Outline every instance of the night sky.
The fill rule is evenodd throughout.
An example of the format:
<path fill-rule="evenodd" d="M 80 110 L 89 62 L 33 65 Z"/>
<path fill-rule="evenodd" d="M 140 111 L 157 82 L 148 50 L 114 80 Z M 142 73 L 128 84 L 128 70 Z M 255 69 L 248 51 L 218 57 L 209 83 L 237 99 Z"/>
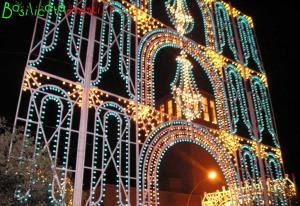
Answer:
<path fill-rule="evenodd" d="M 300 81 L 297 78 L 298 69 L 299 54 L 297 45 L 299 36 L 297 32 L 300 23 L 295 21 L 298 19 L 296 7 L 290 1 L 242 0 L 232 0 L 231 4 L 244 13 L 253 17 L 255 28 L 259 43 L 266 71 L 268 75 L 270 89 L 280 141 L 282 147 L 286 170 L 289 173 L 295 173 L 298 183 L 300 183 L 300 167 L 298 167 L 300 155 L 300 141 L 299 110 L 296 99 L 299 99 L 299 86 L 295 83 Z M 0 89 L 1 93 L 0 104 L 0 116 L 4 116 L 12 124 L 16 108 L 21 81 L 30 45 L 34 22 L 34 17 L 13 18 L 5 20 L 0 17 Z M 1 13 L 3 6 L 3 0 L 0 4 Z"/>

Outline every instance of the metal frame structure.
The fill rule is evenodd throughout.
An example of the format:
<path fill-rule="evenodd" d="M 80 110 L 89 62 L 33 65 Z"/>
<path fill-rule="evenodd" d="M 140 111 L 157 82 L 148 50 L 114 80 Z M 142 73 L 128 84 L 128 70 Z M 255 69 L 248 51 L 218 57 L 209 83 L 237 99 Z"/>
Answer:
<path fill-rule="evenodd" d="M 115 199 L 113 204 L 122 205 L 159 205 L 158 171 L 161 160 L 166 151 L 176 143 L 190 142 L 198 145 L 210 153 L 218 162 L 225 177 L 233 205 L 288 205 L 287 196 L 268 195 L 267 177 L 277 181 L 284 178 L 283 164 L 267 89 L 268 85 L 254 33 L 252 19 L 224 2 L 216 0 L 203 0 L 196 2 L 203 19 L 203 25 L 205 32 L 205 46 L 188 37 L 188 32 L 177 32 L 172 25 L 165 25 L 158 18 L 153 16 L 152 5 L 156 1 L 112 1 L 72 0 L 68 3 L 63 0 L 48 0 L 51 5 L 68 6 L 63 12 L 50 11 L 45 17 L 37 17 L 31 45 L 25 69 L 15 121 L 15 126 L 24 126 L 24 147 L 27 139 L 36 143 L 33 159 L 40 152 L 47 152 L 52 165 L 53 180 L 49 185 L 49 196 L 53 204 L 66 205 L 64 201 L 67 179 L 71 179 L 74 187 L 73 205 L 103 205 L 107 195 L 107 179 L 114 179 Z M 218 129 L 171 117 L 155 108 L 155 88 L 153 75 L 155 58 L 160 49 L 169 47 L 183 50 L 189 58 L 196 60 L 206 73 L 213 87 L 218 119 Z M 258 201 L 251 202 L 245 199 L 243 188 L 249 181 L 255 185 L 261 182 L 262 189 L 256 197 Z M 108 72 L 113 72 L 110 85 L 114 87 L 114 78 L 122 81 L 123 91 L 110 91 L 100 85 Z M 184 0 L 170 0 L 172 5 L 181 5 L 180 12 L 188 14 L 189 2 Z M 248 128 L 249 138 L 237 134 L 238 123 L 244 124 Z M 30 189 L 25 192 L 21 190 L 15 192 L 20 200 L 27 199 Z M 226 45 L 233 54 L 234 61 L 224 56 L 223 51 Z M 51 64 L 52 55 L 65 59 L 57 65 Z M 272 144 L 266 145 L 263 141 L 266 131 L 271 138 Z M 248 63 L 252 60 L 256 68 L 251 69 Z M 95 13 L 83 13 L 88 8 Z M 22 151 L 16 157 L 22 156 Z M 193 27 L 189 25 L 191 32 Z"/>

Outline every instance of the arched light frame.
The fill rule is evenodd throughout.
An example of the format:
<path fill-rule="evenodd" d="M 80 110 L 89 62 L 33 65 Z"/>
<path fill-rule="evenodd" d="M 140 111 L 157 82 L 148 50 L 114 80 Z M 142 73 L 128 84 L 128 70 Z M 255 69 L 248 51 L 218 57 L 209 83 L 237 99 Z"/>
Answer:
<path fill-rule="evenodd" d="M 169 147 L 178 141 L 189 142 L 195 143 L 206 149 L 218 163 L 222 171 L 228 186 L 234 188 L 241 188 L 238 180 L 238 176 L 230 156 L 216 138 L 215 138 L 204 128 L 198 125 L 197 126 L 184 121 L 174 121 L 172 122 L 168 122 L 162 125 L 151 134 L 143 146 L 139 160 L 139 174 L 140 178 L 139 185 L 139 192 L 140 196 L 139 199 L 140 205 L 159 205 L 158 190 L 158 173 L 159 163 L 164 153 L 165 149 Z M 239 193 L 234 195 L 240 195 Z"/>
<path fill-rule="evenodd" d="M 264 135 L 263 134 L 266 129 L 271 136 L 274 144 L 277 148 L 281 148 L 280 147 L 277 137 L 276 131 L 274 127 L 273 118 L 267 89 L 262 81 L 259 77 L 255 75 L 251 77 L 250 82 L 252 97 L 253 102 L 258 126 L 259 134 L 258 142 L 262 143 Z"/>
<path fill-rule="evenodd" d="M 121 78 L 125 83 L 127 88 L 126 91 L 130 98 L 134 99 L 134 95 L 130 85 L 130 67 L 131 45 L 131 33 L 132 20 L 126 8 L 121 4 L 117 2 L 111 2 L 110 5 L 113 9 L 104 10 L 102 18 L 103 18 L 100 36 L 100 51 L 98 57 L 99 61 L 98 66 L 96 78 L 92 82 L 92 86 L 99 86 L 103 73 L 111 69 L 112 50 L 111 47 L 116 43 L 120 51 L 118 55 L 118 66 L 119 74 Z M 117 43 L 114 36 L 115 35 L 114 26 L 118 25 L 120 29 L 120 33 L 121 34 L 117 35 L 118 38 Z M 115 20 L 115 15 L 119 15 L 120 19 L 120 26 Z M 107 31 L 108 33 L 108 39 L 104 38 Z M 104 45 L 108 45 L 105 48 Z"/>
<path fill-rule="evenodd" d="M 92 186 L 92 193 L 91 200 L 89 200 L 91 205 L 103 205 L 105 195 L 106 187 L 106 179 L 107 173 L 106 169 L 111 161 L 115 166 L 116 171 L 117 169 L 117 178 L 116 176 L 117 187 L 116 194 L 117 192 L 118 205 L 129 205 L 129 197 L 124 197 L 128 192 L 130 188 L 129 165 L 129 119 L 123 107 L 118 104 L 114 102 L 105 102 L 97 107 L 96 110 L 94 134 L 93 149 L 94 150 L 93 155 L 92 163 L 93 167 L 91 174 Z M 109 142 L 110 138 L 108 135 L 109 126 L 108 119 L 112 117 L 117 121 L 117 133 L 118 131 L 117 139 L 116 148 L 111 148 Z M 125 171 L 122 170 L 121 165 L 122 159 L 120 158 L 125 158 L 126 165 L 125 166 Z M 100 193 L 96 200 L 96 189 L 100 187 L 101 188 Z M 120 152 L 121 150 L 126 152 L 124 157 Z M 117 158 L 109 159 L 116 153 Z M 100 149 L 99 144 L 103 146 Z M 126 190 L 123 194 L 122 190 Z M 102 151 L 102 153 L 99 158 L 99 155 Z"/>
<path fill-rule="evenodd" d="M 270 179 L 282 179 L 283 177 L 283 175 L 282 166 L 280 162 L 277 158 L 275 154 L 271 152 L 269 152 L 266 156 L 265 160 L 266 166 L 267 174 Z"/>
<path fill-rule="evenodd" d="M 208 78 L 211 84 L 214 91 L 214 94 L 218 119 L 218 124 L 220 128 L 229 131 L 231 126 L 229 125 L 230 119 L 225 90 L 224 85 L 219 75 L 216 70 L 212 65 L 209 60 L 205 55 L 203 51 L 197 45 L 193 43 L 187 38 L 178 36 L 175 32 L 163 29 L 159 29 L 150 33 L 144 37 L 140 44 L 138 52 L 138 68 L 137 75 L 138 83 L 137 87 L 138 97 L 138 101 L 143 104 L 155 107 L 155 98 L 154 75 L 154 64 L 155 58 L 157 54 L 162 48 L 169 47 L 182 49 L 198 63 L 202 67 Z"/>
<path fill-rule="evenodd" d="M 266 154 L 265 163 L 267 175 L 271 181 L 271 184 L 269 185 L 270 189 L 274 191 L 274 193 L 271 193 L 272 199 L 271 197 L 272 205 L 279 206 L 288 206 L 287 198 L 285 192 L 285 191 L 281 190 L 285 188 L 281 186 L 280 185 L 284 179 L 284 175 L 283 167 L 280 162 L 276 156 L 273 152 L 270 152 Z M 281 194 L 283 195 L 277 195 L 277 193 Z"/>
<path fill-rule="evenodd" d="M 239 153 L 240 155 L 240 160 L 242 172 L 242 176 L 244 180 L 245 181 L 249 181 L 254 183 L 258 183 L 260 175 L 259 172 L 256 154 L 254 152 L 250 146 L 248 145 L 243 145 L 240 149 Z"/>
<path fill-rule="evenodd" d="M 244 60 L 244 66 L 248 66 L 250 58 L 252 58 L 258 68 L 260 72 L 265 73 L 264 69 L 263 69 L 261 60 L 259 54 L 257 43 L 254 35 L 254 31 L 251 27 L 248 21 L 245 16 L 239 16 L 235 19 L 237 20 L 237 24 L 242 48 Z"/>
<path fill-rule="evenodd" d="M 250 199 L 256 198 L 256 205 L 259 206 L 263 198 L 259 190 L 261 188 L 257 188 L 256 185 L 259 184 L 259 180 L 260 176 L 257 159 L 256 155 L 252 149 L 249 145 L 244 145 L 240 148 L 239 152 L 240 162 L 243 181 L 244 183 L 247 182 L 248 187 L 250 187 L 253 191 L 250 195 Z"/>
<path fill-rule="evenodd" d="M 31 52 L 37 50 L 38 52 L 35 59 L 29 59 L 28 64 L 28 65 L 32 66 L 36 66 L 40 64 L 44 58 L 45 54 L 51 51 L 57 46 L 58 38 L 60 31 L 59 26 L 56 26 L 50 29 L 51 25 L 53 26 L 53 24 L 60 25 L 62 21 L 63 16 L 63 12 L 62 11 L 61 13 L 60 8 L 65 6 L 64 4 L 64 0 L 49 0 L 49 4 L 54 5 L 56 1 L 58 2 L 58 7 L 56 11 L 53 10 L 55 10 L 56 9 L 51 9 L 51 11 L 47 13 L 46 20 L 43 30 L 43 37 L 42 41 L 38 42 L 40 43 L 33 48 L 32 48 Z M 60 11 L 58 12 L 57 12 L 58 9 Z"/>
<path fill-rule="evenodd" d="M 71 114 L 73 109 L 72 106 L 71 101 L 67 93 L 61 88 L 55 85 L 43 85 L 35 90 L 32 94 L 30 98 L 27 115 L 28 120 L 25 125 L 24 138 L 27 139 L 31 137 L 33 125 L 37 125 L 35 139 L 34 159 L 41 151 L 46 150 L 49 156 L 54 173 L 52 183 L 49 184 L 49 198 L 52 204 L 62 204 L 64 200 L 64 196 L 66 191 L 67 169 L 68 163 L 68 155 L 70 146 L 71 122 L 72 119 Z M 45 114 L 47 110 L 47 106 L 50 101 L 54 102 L 57 105 L 57 113 L 55 122 L 56 130 L 48 140 L 44 131 Z M 31 197 L 30 190 L 26 191 L 26 195 L 21 194 L 24 192 L 21 185 L 20 185 L 15 193 L 17 199 L 22 202 L 26 202 Z M 59 153 L 63 154 L 62 160 L 62 165 L 57 165 L 58 149 L 60 144 L 63 144 L 63 150 Z M 58 180 L 57 169 L 58 166 L 62 172 L 59 174 L 60 178 Z M 49 146 L 51 142 L 54 142 L 51 152 Z M 57 187 L 59 187 L 59 197 L 56 195 Z M 33 178 L 31 184 L 35 184 Z M 65 142 L 62 142 L 63 138 Z"/>
<path fill-rule="evenodd" d="M 227 10 L 222 2 L 215 2 L 214 5 L 215 14 L 216 30 L 216 37 L 219 39 L 215 41 L 215 47 L 219 54 L 222 54 L 224 50 L 225 45 L 227 44 L 229 48 L 233 55 L 234 59 L 238 62 L 239 62 L 237 50 L 235 43 L 234 34 L 232 23 L 230 16 Z"/>
<path fill-rule="evenodd" d="M 253 134 L 251 122 L 248 110 L 247 98 L 245 92 L 244 84 L 243 83 L 243 79 L 239 73 L 238 73 L 236 68 L 234 65 L 230 64 L 224 68 L 224 74 L 226 82 L 229 103 L 230 107 L 231 127 L 231 132 L 235 134 L 237 133 L 238 129 L 238 122 L 242 120 L 248 131 L 249 136 L 254 140 L 255 140 L 255 138 Z M 241 115 L 241 119 L 240 117 L 239 112 L 240 110 Z"/>

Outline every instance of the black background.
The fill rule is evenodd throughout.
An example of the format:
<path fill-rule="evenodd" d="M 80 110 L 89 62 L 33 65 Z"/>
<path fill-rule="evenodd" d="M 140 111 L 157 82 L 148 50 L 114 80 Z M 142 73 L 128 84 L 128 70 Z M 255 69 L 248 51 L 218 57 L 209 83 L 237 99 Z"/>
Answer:
<path fill-rule="evenodd" d="M 257 37 L 259 42 L 266 71 L 268 75 L 269 82 L 269 86 L 273 103 L 280 141 L 282 148 L 286 171 L 289 173 L 295 173 L 298 184 L 300 177 L 300 170 L 298 166 L 300 155 L 300 149 L 299 112 L 299 108 L 297 102 L 299 98 L 298 83 L 300 80 L 298 77 L 299 69 L 299 49 L 298 45 L 299 37 L 298 32 L 299 22 L 299 16 L 297 13 L 297 7 L 293 1 L 265 0 L 232 0 L 230 3 L 235 7 L 253 18 Z M 0 99 L 0 116 L 4 116 L 11 123 L 13 122 L 23 73 L 30 44 L 33 31 L 34 17 L 27 17 L 19 18 L 15 17 L 7 20 L 0 18 L 0 90 L 1 94 Z M 4 1 L 0 2 L 1 13 Z"/>

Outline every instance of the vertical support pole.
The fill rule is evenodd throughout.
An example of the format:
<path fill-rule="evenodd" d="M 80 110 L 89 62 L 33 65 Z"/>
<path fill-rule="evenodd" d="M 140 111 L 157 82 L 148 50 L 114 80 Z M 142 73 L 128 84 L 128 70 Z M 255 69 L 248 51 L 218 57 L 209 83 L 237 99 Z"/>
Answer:
<path fill-rule="evenodd" d="M 140 194 L 140 187 L 139 189 L 140 179 L 139 167 L 140 157 L 140 144 L 142 144 L 145 142 L 141 143 L 139 141 L 139 134 L 138 125 L 136 122 L 135 127 L 135 157 L 136 162 L 135 163 L 136 181 L 135 185 L 136 189 L 136 206 L 138 206 L 142 205 L 142 199 L 143 201 L 142 194 L 141 192 Z M 137 61 L 138 58 L 139 40 L 138 26 L 136 23 L 135 28 L 135 52 L 134 56 L 135 62 L 135 86 L 134 90 L 135 92 L 135 105 L 134 103 L 135 109 L 136 109 L 138 105 L 139 99 L 138 89 L 140 82 L 138 79 L 138 69 L 139 69 Z M 137 12 L 134 14 L 136 19 L 138 19 L 138 12 Z M 130 154 L 130 156 L 134 156 L 132 155 Z"/>
<path fill-rule="evenodd" d="M 241 184 L 242 182 L 242 180 L 241 175 L 242 177 L 240 170 L 239 161 L 238 163 L 239 159 L 238 158 L 240 154 L 240 152 L 238 149 L 237 151 L 233 153 L 234 159 L 236 166 L 238 176 L 238 180 Z M 238 200 L 238 205 L 241 201 L 242 204 L 244 204 L 244 198 L 241 199 L 243 200 Z M 242 187 L 242 184 L 241 185 Z"/>
<path fill-rule="evenodd" d="M 261 153 L 261 146 L 258 142 L 258 140 L 259 134 L 257 125 L 256 116 L 253 105 L 251 91 L 248 87 L 247 82 L 248 81 L 244 80 L 244 85 L 247 97 L 247 101 L 250 115 L 250 117 L 252 128 L 253 133 L 256 138 L 256 142 L 258 145 L 258 152 Z M 267 192 L 266 178 L 264 166 L 262 158 L 259 155 L 258 160 L 259 166 L 261 178 L 262 178 L 263 192 L 264 204 L 265 206 L 269 206 L 269 200 Z M 233 26 L 235 41 L 236 39 L 236 43 L 238 54 L 238 56 L 240 60 L 240 64 L 244 65 L 243 53 L 242 51 L 240 39 L 239 37 L 235 19 L 231 16 Z"/>
<path fill-rule="evenodd" d="M 13 128 L 13 133 L 17 132 L 16 131 L 17 123 L 19 112 L 21 100 L 23 87 L 24 81 L 26 74 L 27 74 L 30 56 L 30 55 L 28 55 L 26 63 L 26 66 L 22 79 L 21 87 L 19 93 L 18 101 L 17 106 L 17 110 L 15 114 L 15 116 Z M 34 41 L 36 34 L 37 27 L 38 25 L 38 17 L 36 17 L 35 20 L 34 28 L 32 37 L 30 46 L 29 53 L 30 54 L 31 50 L 33 47 Z M 8 162 L 10 158 L 11 157 L 12 147 L 12 143 L 13 139 L 11 139 L 10 148 L 9 146 Z M 28 122 L 28 118 L 26 121 L 26 126 Z M 39 3 L 39 7 L 41 2 L 41 0 Z"/>
<path fill-rule="evenodd" d="M 82 206 L 82 193 L 83 183 L 85 159 L 86 140 L 87 136 L 88 117 L 89 107 L 89 96 L 91 81 L 91 77 L 93 62 L 94 42 L 95 38 L 96 22 L 96 18 L 91 14 L 91 18 L 89 30 L 88 45 L 86 58 L 86 62 L 84 76 L 84 85 L 82 99 L 82 104 L 80 118 L 80 122 L 78 140 L 77 152 L 76 163 L 75 182 L 74 187 L 73 202 L 73 206 Z"/>

